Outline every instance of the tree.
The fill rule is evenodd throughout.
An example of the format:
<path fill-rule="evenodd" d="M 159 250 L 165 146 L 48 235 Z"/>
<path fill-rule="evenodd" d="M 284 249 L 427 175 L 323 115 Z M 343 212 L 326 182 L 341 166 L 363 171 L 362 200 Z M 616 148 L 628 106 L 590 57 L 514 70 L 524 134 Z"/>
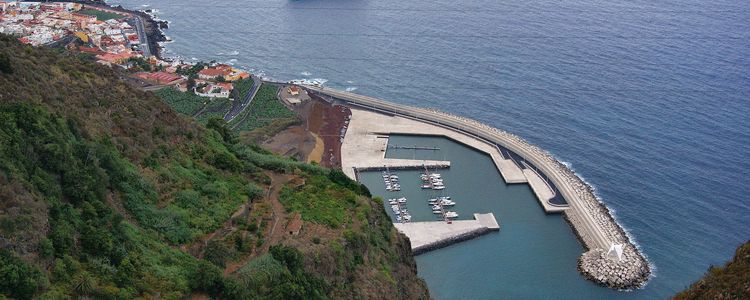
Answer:
<path fill-rule="evenodd" d="M 234 143 L 234 136 L 230 128 L 228 128 L 227 123 L 223 118 L 217 117 L 213 117 L 208 120 L 206 127 L 212 129 L 216 131 L 221 135 L 223 140 L 227 143 L 232 144 Z"/>
<path fill-rule="evenodd" d="M 0 73 L 8 74 L 12 74 L 13 73 L 13 69 L 11 65 L 10 60 L 5 54 L 0 53 Z"/>
<path fill-rule="evenodd" d="M 224 284 L 221 270 L 217 267 L 206 261 L 200 260 L 189 277 L 189 284 L 191 289 L 205 292 L 214 297 L 218 296 L 224 288 Z"/>
<path fill-rule="evenodd" d="M 0 296 L 5 295 L 17 299 L 31 299 L 35 293 L 42 285 L 44 279 L 40 271 L 32 267 L 28 264 L 8 251 L 4 249 L 0 251 Z"/>

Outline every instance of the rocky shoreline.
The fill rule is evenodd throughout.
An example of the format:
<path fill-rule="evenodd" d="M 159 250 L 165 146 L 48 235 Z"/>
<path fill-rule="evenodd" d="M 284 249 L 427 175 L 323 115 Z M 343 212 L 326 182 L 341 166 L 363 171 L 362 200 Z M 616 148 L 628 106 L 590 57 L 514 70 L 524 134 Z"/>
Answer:
<path fill-rule="evenodd" d="M 162 47 L 159 43 L 169 41 L 162 30 L 168 28 L 168 22 L 163 20 L 156 20 L 146 11 L 134 10 L 126 9 L 120 5 L 116 6 L 111 6 L 104 4 L 101 7 L 135 15 L 142 19 L 144 23 L 144 28 L 148 41 L 148 45 L 150 52 L 160 60 L 163 58 L 161 54 Z"/>

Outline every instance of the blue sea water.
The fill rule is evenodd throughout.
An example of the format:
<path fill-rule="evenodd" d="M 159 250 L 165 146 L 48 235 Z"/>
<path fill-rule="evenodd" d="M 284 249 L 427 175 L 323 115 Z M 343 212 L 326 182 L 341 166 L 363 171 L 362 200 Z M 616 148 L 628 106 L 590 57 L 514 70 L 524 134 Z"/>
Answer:
<path fill-rule="evenodd" d="M 157 16 L 171 22 L 166 34 L 175 41 L 166 45 L 167 55 L 230 62 L 280 80 L 303 79 L 326 80 L 326 85 L 405 104 L 435 108 L 470 117 L 520 135 L 554 154 L 590 182 L 624 227 L 633 235 L 655 267 L 655 277 L 643 290 L 606 295 L 639 298 L 665 298 L 700 277 L 710 264 L 720 264 L 730 258 L 736 246 L 750 238 L 750 179 L 750 2 L 734 0 L 634 1 L 539 1 L 353 0 L 280 1 L 116 0 L 108 3 L 138 9 L 157 9 Z M 488 284 L 504 285 L 502 278 L 525 272 L 522 266 L 510 265 L 500 270 L 470 270 L 487 274 L 486 282 L 434 281 L 436 274 L 424 274 L 432 291 L 444 289 L 482 290 Z M 601 298 L 595 285 L 589 291 L 550 289 L 527 282 L 519 290 L 535 291 L 527 294 L 506 293 L 514 298 Z M 456 251 L 456 247 L 428 255 L 473 255 Z M 569 270 L 539 270 L 543 274 L 567 274 Z M 477 298 L 504 298 L 500 295 L 477 294 Z M 492 273 L 503 273 L 493 281 Z"/>

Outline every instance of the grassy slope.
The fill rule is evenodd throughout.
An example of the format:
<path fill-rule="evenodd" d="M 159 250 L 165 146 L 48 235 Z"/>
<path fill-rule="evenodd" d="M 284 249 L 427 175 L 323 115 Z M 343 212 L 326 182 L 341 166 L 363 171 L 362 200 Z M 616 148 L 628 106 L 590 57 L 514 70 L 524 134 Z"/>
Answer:
<path fill-rule="evenodd" d="M 710 267 L 705 276 L 685 290 L 677 294 L 674 298 L 677 299 L 750 299 L 750 241 L 749 241 L 737 248 L 734 258 L 723 267 Z"/>
<path fill-rule="evenodd" d="M 170 107 L 179 113 L 190 116 L 194 114 L 203 107 L 204 104 L 212 100 L 209 98 L 199 96 L 192 92 L 182 92 L 173 88 L 164 88 L 155 92 L 155 94 L 165 101 Z"/>
<path fill-rule="evenodd" d="M 235 144 L 227 128 L 214 124 L 211 131 L 175 113 L 152 94 L 135 90 L 116 78 L 123 76 L 113 70 L 17 43 L 13 38 L 0 36 L 0 230 L 4 245 L 0 251 L 0 294 L 21 299 L 37 296 L 54 297 L 132 298 L 137 296 L 176 299 L 198 292 L 225 298 L 344 298 L 375 287 L 377 291 L 364 294 L 374 298 L 428 297 L 423 281 L 416 277 L 416 267 L 403 237 L 397 234 L 377 203 L 359 194 L 354 204 L 340 197 L 331 200 L 347 202 L 346 218 L 354 220 L 346 229 L 331 230 L 323 241 L 292 237 L 270 247 L 270 263 L 267 255 L 257 262 L 253 258 L 264 244 L 262 235 L 249 246 L 236 237 L 260 231 L 248 225 L 232 240 L 225 236 L 208 241 L 209 246 L 198 255 L 182 251 L 223 226 L 240 204 L 263 198 L 267 172 L 294 174 L 289 176 L 316 177 L 327 190 L 363 194 L 358 185 L 329 171 L 269 154 L 256 147 Z M 223 276 L 218 262 L 233 261 L 237 257 L 251 258 L 245 272 L 268 267 L 273 276 Z M 227 243 L 235 248 L 225 252 Z M 325 265 L 314 263 L 323 258 Z M 236 256 L 221 257 L 228 252 Z"/>
<path fill-rule="evenodd" d="M 231 124 L 234 129 L 238 131 L 250 131 L 264 127 L 276 120 L 296 120 L 296 115 L 279 101 L 276 94 L 279 88 L 270 84 L 262 84 L 250 105 L 243 114 L 234 119 L 236 123 Z"/>

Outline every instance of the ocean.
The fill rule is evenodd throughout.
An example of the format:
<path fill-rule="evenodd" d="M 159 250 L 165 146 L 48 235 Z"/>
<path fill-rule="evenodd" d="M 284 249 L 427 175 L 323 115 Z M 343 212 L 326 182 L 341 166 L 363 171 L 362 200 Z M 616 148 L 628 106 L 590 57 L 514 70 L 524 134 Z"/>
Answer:
<path fill-rule="evenodd" d="M 107 2 L 133 9 L 154 9 L 157 17 L 171 22 L 165 33 L 174 41 L 166 45 L 166 55 L 192 59 L 225 61 L 277 80 L 303 79 L 403 104 L 434 108 L 469 117 L 516 134 L 556 155 L 590 183 L 654 265 L 654 277 L 645 288 L 631 292 L 612 292 L 585 282 L 574 269 L 578 242 L 560 242 L 560 250 L 544 252 L 550 261 L 548 268 L 529 270 L 524 262 L 499 259 L 494 263 L 476 260 L 494 257 L 474 244 L 495 243 L 491 235 L 417 257 L 419 270 L 437 299 L 456 298 L 496 299 L 501 298 L 666 298 L 698 279 L 710 266 L 726 262 L 739 244 L 750 239 L 750 179 L 750 5 L 748 1 L 569 1 L 434 1 L 356 0 L 279 1 L 118 0 Z M 449 272 L 425 268 L 425 262 L 445 261 Z M 564 222 L 542 214 L 539 220 L 565 226 L 561 232 L 571 233 Z M 472 273 L 482 274 L 481 280 L 462 280 Z M 514 280 L 538 276 L 546 280 Z M 513 234 L 503 228 L 497 236 Z M 558 279 L 566 284 L 548 285 Z"/>

